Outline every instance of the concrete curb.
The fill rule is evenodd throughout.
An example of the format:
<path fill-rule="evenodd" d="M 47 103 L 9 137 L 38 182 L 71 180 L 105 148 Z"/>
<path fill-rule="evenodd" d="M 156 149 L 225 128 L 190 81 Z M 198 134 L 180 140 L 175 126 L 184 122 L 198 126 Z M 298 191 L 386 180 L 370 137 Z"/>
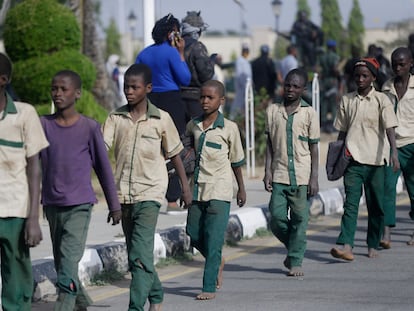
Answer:
<path fill-rule="evenodd" d="M 79 265 L 79 277 L 83 284 L 89 284 L 96 275 L 104 270 L 110 271 L 114 270 L 126 272 L 128 267 L 128 263 L 126 246 L 124 239 L 110 242 L 104 244 L 91 246 L 86 249 Z M 226 232 L 226 241 L 234 243 L 239 241 L 244 238 L 250 238 L 255 235 L 256 231 L 263 228 L 268 228 L 270 216 L 267 205 L 253 207 L 245 207 L 231 212 Z M 161 259 L 192 251 L 190 244 L 190 240 L 185 231 L 185 225 L 181 225 L 162 230 L 155 234 L 154 257 L 156 263 Z M 36 301 L 57 293 L 53 284 L 57 281 L 52 257 L 39 260 L 33 261 L 33 270 L 35 289 L 33 299 Z M 310 211 L 311 216 L 322 216 L 326 215 L 339 214 L 343 212 L 343 204 L 345 195 L 343 187 L 337 187 L 321 191 L 310 202 L 311 206 Z M 400 177 L 397 186 L 397 194 L 404 191 L 402 178 Z M 364 204 L 363 195 L 360 204 Z"/>

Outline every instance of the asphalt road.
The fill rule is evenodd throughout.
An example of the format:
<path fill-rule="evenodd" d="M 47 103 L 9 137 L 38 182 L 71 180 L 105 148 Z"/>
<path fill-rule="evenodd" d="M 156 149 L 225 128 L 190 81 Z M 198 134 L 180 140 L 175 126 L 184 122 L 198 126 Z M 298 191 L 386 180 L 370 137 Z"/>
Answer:
<path fill-rule="evenodd" d="M 399 201 L 397 216 L 397 227 L 392 230 L 392 248 L 388 250 L 381 250 L 378 258 L 368 259 L 365 238 L 367 222 L 366 211 L 362 207 L 357 230 L 354 252 L 356 259 L 352 262 L 344 262 L 330 257 L 329 250 L 334 246 L 339 230 L 340 216 L 327 216 L 311 221 L 308 232 L 308 246 L 303 265 L 305 276 L 301 278 L 288 277 L 282 263 L 286 254 L 282 245 L 272 236 L 267 236 L 243 241 L 234 247 L 226 246 L 223 251 L 226 258 L 223 287 L 217 293 L 216 299 L 209 301 L 197 301 L 193 298 L 201 290 L 203 259 L 198 255 L 190 262 L 183 265 L 172 265 L 158 270 L 165 290 L 165 298 L 162 311 L 190 310 L 205 311 L 218 310 L 256 311 L 266 310 L 294 311 L 355 310 L 396 311 L 414 310 L 413 284 L 414 280 L 414 247 L 407 246 L 406 242 L 414 229 L 413 223 L 408 217 L 409 204 L 407 197 L 403 196 Z M 88 289 L 95 302 L 88 310 L 92 311 L 105 310 L 127 310 L 129 295 L 129 280 L 127 275 L 124 279 L 111 285 L 99 287 L 92 287 Z M 32 310 L 52 310 L 52 303 L 39 302 L 34 304 Z"/>

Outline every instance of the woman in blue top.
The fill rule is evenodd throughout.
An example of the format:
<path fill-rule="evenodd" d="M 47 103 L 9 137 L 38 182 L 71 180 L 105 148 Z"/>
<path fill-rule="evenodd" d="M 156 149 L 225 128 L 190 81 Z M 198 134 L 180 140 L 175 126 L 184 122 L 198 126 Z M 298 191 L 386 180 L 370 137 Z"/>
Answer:
<path fill-rule="evenodd" d="M 182 100 L 180 92 L 180 86 L 188 86 L 191 79 L 191 74 L 185 60 L 184 53 L 185 41 L 181 37 L 179 32 L 180 28 L 180 22 L 171 14 L 169 14 L 157 21 L 152 31 L 152 37 L 155 43 L 147 47 L 140 52 L 137 57 L 135 63 L 143 63 L 150 67 L 152 71 L 152 92 L 147 96 L 154 105 L 170 114 L 180 135 L 184 134 L 186 129 L 185 106 Z M 176 202 L 180 196 L 181 190 L 178 178 L 175 174 L 169 179 L 169 185 L 166 197 L 168 201 L 168 207 L 173 208 L 179 207 Z"/>

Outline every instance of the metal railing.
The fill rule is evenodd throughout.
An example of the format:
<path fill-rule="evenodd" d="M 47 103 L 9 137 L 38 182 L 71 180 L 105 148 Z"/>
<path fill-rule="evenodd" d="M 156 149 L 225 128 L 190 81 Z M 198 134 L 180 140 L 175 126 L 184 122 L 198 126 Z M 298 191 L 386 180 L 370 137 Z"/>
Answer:
<path fill-rule="evenodd" d="M 253 90 L 252 81 L 249 77 L 246 82 L 245 93 L 245 131 L 246 153 L 246 159 L 247 177 L 255 177 L 255 135 L 254 112 L 254 95 Z"/>

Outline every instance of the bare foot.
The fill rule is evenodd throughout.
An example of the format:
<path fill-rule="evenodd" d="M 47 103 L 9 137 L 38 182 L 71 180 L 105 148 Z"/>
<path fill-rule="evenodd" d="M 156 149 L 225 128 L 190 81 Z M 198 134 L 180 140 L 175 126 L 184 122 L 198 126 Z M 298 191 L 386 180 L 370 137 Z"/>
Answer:
<path fill-rule="evenodd" d="M 349 246 L 345 245 L 343 249 L 336 248 L 332 248 L 330 252 L 333 257 L 346 260 L 348 261 L 352 261 L 354 260 L 354 256 L 352 252 L 352 248 Z"/>
<path fill-rule="evenodd" d="M 298 267 L 292 267 L 288 273 L 287 272 L 287 276 L 291 277 L 295 277 L 304 276 L 304 273 L 301 267 L 300 266 Z"/>
<path fill-rule="evenodd" d="M 216 294 L 215 293 L 207 292 L 204 292 L 200 293 L 200 294 L 196 296 L 196 300 L 210 300 L 215 298 L 216 296 Z"/>
<path fill-rule="evenodd" d="M 286 268 L 290 270 L 291 268 L 290 259 L 289 261 L 288 255 L 283 262 L 283 264 Z"/>
<path fill-rule="evenodd" d="M 411 236 L 409 241 L 407 241 L 407 245 L 412 246 L 414 246 L 414 232 Z"/>
<path fill-rule="evenodd" d="M 391 242 L 388 240 L 381 240 L 380 242 L 380 246 L 384 249 L 390 249 L 391 247 Z"/>
<path fill-rule="evenodd" d="M 160 303 L 158 304 L 150 304 L 150 306 L 148 310 L 149 311 L 160 311 L 161 309 L 162 304 Z"/>
<path fill-rule="evenodd" d="M 225 263 L 225 261 L 224 257 L 222 257 L 221 262 L 219 269 L 219 270 L 216 282 L 216 288 L 219 289 L 221 288 L 223 281 L 223 271 Z"/>
<path fill-rule="evenodd" d="M 368 257 L 371 258 L 376 258 L 378 257 L 378 253 L 376 249 L 374 248 L 368 248 Z"/>

